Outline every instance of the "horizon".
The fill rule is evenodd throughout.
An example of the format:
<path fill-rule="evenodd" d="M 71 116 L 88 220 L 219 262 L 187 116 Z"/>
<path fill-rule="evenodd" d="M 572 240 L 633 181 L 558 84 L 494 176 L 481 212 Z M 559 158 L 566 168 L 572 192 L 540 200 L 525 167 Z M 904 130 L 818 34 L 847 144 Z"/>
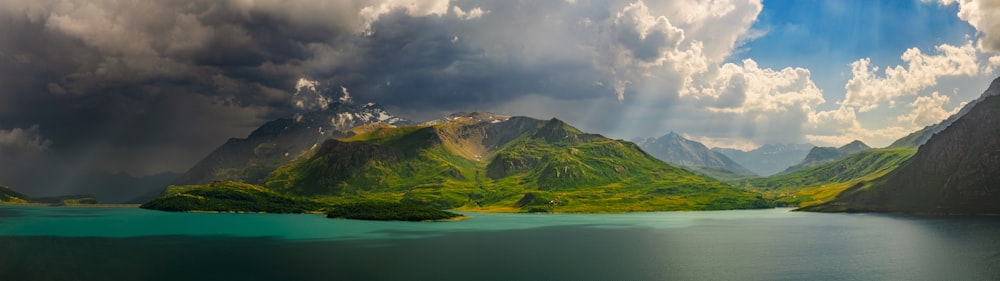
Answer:
<path fill-rule="evenodd" d="M 333 101 L 378 102 L 392 115 L 422 122 L 469 110 L 543 119 L 558 118 L 581 130 L 623 140 L 661 136 L 671 131 L 710 147 L 749 150 L 774 143 L 840 147 L 856 139 L 877 148 L 957 113 L 966 103 L 979 97 L 997 76 L 1000 63 L 1000 11 L 980 2 L 967 0 L 857 1 L 689 1 L 683 2 L 578 0 L 523 3 L 504 1 L 237 1 L 147 1 L 135 3 L 26 1 L 0 3 L 0 100 L 0 182 L 18 189 L 44 174 L 50 187 L 20 190 L 27 193 L 52 192 L 95 171 L 139 177 L 167 172 L 182 173 L 229 138 L 243 138 L 265 122 L 313 111 Z"/>

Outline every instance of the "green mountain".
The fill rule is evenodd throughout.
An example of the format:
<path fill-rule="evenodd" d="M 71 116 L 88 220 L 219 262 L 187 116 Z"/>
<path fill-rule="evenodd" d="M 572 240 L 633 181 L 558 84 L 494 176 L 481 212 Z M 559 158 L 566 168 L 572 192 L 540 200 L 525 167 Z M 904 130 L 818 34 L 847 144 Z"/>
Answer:
<path fill-rule="evenodd" d="M 868 150 L 873 149 L 859 140 L 856 140 L 838 148 L 828 147 L 816 147 L 812 148 L 803 160 L 797 164 L 789 167 L 782 173 L 787 173 L 831 162 L 846 156 Z"/>
<path fill-rule="evenodd" d="M 50 204 L 56 205 L 75 204 L 101 204 L 94 195 L 73 195 L 44 197 L 32 197 L 18 192 L 6 186 L 0 186 L 0 203 L 27 203 Z"/>
<path fill-rule="evenodd" d="M 998 84 L 996 79 L 988 91 L 970 111 L 923 144 L 913 157 L 889 174 L 874 180 L 861 182 L 845 190 L 832 201 L 802 209 L 808 211 L 847 212 L 901 212 L 957 214 L 1000 214 L 1000 188 L 996 187 L 1000 180 L 1000 97 L 988 94 L 997 90 Z"/>
<path fill-rule="evenodd" d="M 323 202 L 340 203 L 373 199 L 464 210 L 508 212 L 532 211 L 559 212 L 602 212 L 729 209 L 770 207 L 760 194 L 736 189 L 710 178 L 698 175 L 660 161 L 642 151 L 633 143 L 582 132 L 557 119 L 545 121 L 524 117 L 514 117 L 485 113 L 462 113 L 423 125 L 406 127 L 368 126 L 356 128 L 354 137 L 325 141 L 314 154 L 278 169 L 267 179 L 266 188 L 283 193 L 317 197 Z"/>
<path fill-rule="evenodd" d="M 0 185 L 0 203 L 28 203 L 28 199 L 29 197 L 13 190 L 7 186 Z"/>
<path fill-rule="evenodd" d="M 680 135 L 672 132 L 657 138 L 637 139 L 636 143 L 644 150 L 656 158 L 673 165 L 679 166 L 694 172 L 719 179 L 731 179 L 757 176 L 753 172 L 738 164 L 722 153 L 711 150 L 701 143 L 687 139 Z"/>
<path fill-rule="evenodd" d="M 392 116 L 374 102 L 359 106 L 346 101 L 338 101 L 329 104 L 322 109 L 290 118 L 279 119 L 267 122 L 255 130 L 247 138 L 231 138 L 174 181 L 178 185 L 208 184 L 214 181 L 227 180 L 257 184 L 261 184 L 272 171 L 297 159 L 306 154 L 327 139 L 350 136 L 349 130 L 354 127 L 378 122 L 390 125 L 410 125 L 410 121 Z"/>
<path fill-rule="evenodd" d="M 207 185 L 169 186 L 160 196 L 141 205 L 140 208 L 168 211 L 205 211 L 228 212 L 256 212 L 279 213 L 301 213 L 318 212 L 327 205 L 308 199 L 280 194 L 259 186 L 229 181 L 218 181 Z"/>
<path fill-rule="evenodd" d="M 736 186 L 764 192 L 776 198 L 779 203 L 787 205 L 807 206 L 829 201 L 842 191 L 860 182 L 874 179 L 895 169 L 917 151 L 912 148 L 885 148 L 865 151 L 849 155 L 838 160 L 786 173 L 779 174 L 764 178 L 758 178 L 732 182 Z"/>

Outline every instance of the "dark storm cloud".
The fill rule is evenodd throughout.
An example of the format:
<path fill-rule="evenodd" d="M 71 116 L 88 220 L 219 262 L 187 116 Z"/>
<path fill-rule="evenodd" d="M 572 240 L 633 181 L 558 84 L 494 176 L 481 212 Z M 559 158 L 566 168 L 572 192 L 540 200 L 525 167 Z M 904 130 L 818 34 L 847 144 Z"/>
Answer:
<path fill-rule="evenodd" d="M 242 137 L 266 120 L 293 115 L 295 108 L 291 103 L 299 79 L 318 81 L 334 95 L 344 85 L 356 101 L 376 101 L 412 119 L 431 119 L 453 111 L 482 109 L 547 118 L 557 116 L 588 130 L 605 133 L 631 134 L 663 131 L 670 124 L 656 118 L 684 113 L 675 107 L 684 75 L 706 64 L 700 44 L 689 44 L 681 24 L 651 12 L 641 1 L 414 1 L 394 0 L 368 1 L 43 1 L 26 0 L 0 2 L 0 131 L 29 130 L 48 143 L 45 156 L 69 172 L 92 169 L 147 174 L 168 170 L 181 172 L 230 137 Z M 738 106 L 744 93 L 732 93 L 718 99 L 717 106 Z M 3 161 L 0 169 L 15 165 L 15 161 Z M 720 48 L 703 38 L 711 51 Z M 736 38 L 734 34 L 719 34 L 719 38 Z M 725 54 L 710 54 L 718 62 Z M 668 5 L 661 10 L 679 10 Z"/>

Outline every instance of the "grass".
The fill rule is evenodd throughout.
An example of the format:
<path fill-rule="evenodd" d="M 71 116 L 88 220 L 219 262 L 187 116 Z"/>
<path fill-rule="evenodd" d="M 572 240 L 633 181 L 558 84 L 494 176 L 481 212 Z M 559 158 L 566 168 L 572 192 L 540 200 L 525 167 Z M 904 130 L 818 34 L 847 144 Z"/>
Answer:
<path fill-rule="evenodd" d="M 368 220 L 405 221 L 432 221 L 447 220 L 462 217 L 462 215 L 437 209 L 429 206 L 383 201 L 362 201 L 335 205 L 327 213 L 327 218 L 338 218 Z"/>
<path fill-rule="evenodd" d="M 374 199 L 428 206 L 441 209 L 454 209 L 485 212 L 526 212 L 530 211 L 595 213 L 612 212 L 684 210 L 708 210 L 771 207 L 759 193 L 736 189 L 716 180 L 669 165 L 648 155 L 632 143 L 583 133 L 558 120 L 537 121 L 535 129 L 521 131 L 479 159 L 468 157 L 468 148 L 478 146 L 461 142 L 482 141 L 482 136 L 457 137 L 456 132 L 473 132 L 449 123 L 427 127 L 380 127 L 347 139 L 328 142 L 314 155 L 281 168 L 273 172 L 265 186 L 278 192 L 312 197 L 321 202 L 337 204 Z M 517 205 L 529 193 L 545 198 Z"/>
<path fill-rule="evenodd" d="M 804 207 L 818 204 L 832 200 L 843 191 L 858 184 L 872 181 L 896 169 L 901 164 L 915 154 L 916 148 L 887 148 L 866 151 L 850 155 L 836 161 L 787 173 L 779 174 L 764 178 L 747 179 L 730 182 L 736 186 L 765 193 L 769 199 L 773 200 L 779 205 Z"/>
<path fill-rule="evenodd" d="M 141 205 L 140 208 L 177 212 L 186 211 L 243 212 L 268 213 L 303 213 L 318 212 L 327 205 L 305 198 L 284 195 L 258 186 L 228 181 L 218 181 L 208 185 L 174 186 L 168 187 L 164 194 L 152 200 Z"/>

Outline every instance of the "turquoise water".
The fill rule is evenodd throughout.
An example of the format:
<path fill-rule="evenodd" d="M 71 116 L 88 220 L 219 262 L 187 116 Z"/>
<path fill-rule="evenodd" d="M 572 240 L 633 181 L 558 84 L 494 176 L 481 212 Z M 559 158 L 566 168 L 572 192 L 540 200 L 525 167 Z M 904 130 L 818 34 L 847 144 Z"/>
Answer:
<path fill-rule="evenodd" d="M 733 211 L 612 214 L 491 214 L 469 213 L 470 219 L 453 222 L 380 222 L 330 219 L 311 215 L 172 213 L 135 209 L 44 207 L 0 207 L 0 280 L 661 280 L 665 279 L 704 280 L 1000 280 L 1000 217 L 921 217 L 865 214 L 824 214 L 789 212 L 785 209 Z"/>

